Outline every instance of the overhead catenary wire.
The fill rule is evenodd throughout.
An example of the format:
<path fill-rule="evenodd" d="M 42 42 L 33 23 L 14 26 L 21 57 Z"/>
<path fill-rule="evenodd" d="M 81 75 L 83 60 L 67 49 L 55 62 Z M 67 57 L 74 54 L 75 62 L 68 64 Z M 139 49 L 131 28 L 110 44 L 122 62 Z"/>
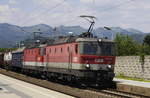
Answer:
<path fill-rule="evenodd" d="M 38 18 L 39 18 L 39 16 L 43 15 L 41 14 L 46 14 L 46 12 L 48 12 L 52 11 L 63 4 L 63 3 L 67 1 L 68 0 L 63 0 L 63 1 L 55 5 L 55 6 L 48 9 L 43 12 L 36 15 L 37 16 L 32 17 L 31 16 L 33 15 L 29 15 L 29 17 L 31 17 L 31 18 L 26 20 L 20 23 L 23 25 L 26 25 L 26 23 L 30 22 Z M 65 16 L 69 14 L 73 13 L 75 11 L 69 11 L 68 14 L 62 15 Z M 85 9 L 82 11 L 88 11 L 90 9 Z M 37 8 L 37 7 L 36 6 L 36 8 Z M 35 8 L 34 7 L 34 9 L 35 9 Z M 71 15 L 69 15 L 69 16 L 70 16 Z M 73 20 L 74 20 L 74 19 L 73 18 Z"/>
<path fill-rule="evenodd" d="M 39 4 L 39 5 L 31 9 L 30 11 L 33 10 L 31 11 L 35 10 L 39 12 L 38 8 L 39 9 L 42 9 L 39 7 L 43 5 L 41 4 Z M 20 23 L 23 24 L 23 22 L 27 21 L 29 19 L 25 19 L 22 23 L 22 19 L 19 19 Z M 29 17 L 33 16 L 31 15 L 31 14 L 27 16 Z M 26 15 L 23 15 L 23 17 L 26 17 Z M 45 4 L 45 1 L 44 2 Z"/>
<path fill-rule="evenodd" d="M 45 13 L 52 11 L 58 7 L 60 6 L 68 0 L 63 0 L 63 1 L 50 8 L 45 10 L 45 11 L 40 13 L 33 17 L 32 17 L 29 19 L 23 22 L 22 24 L 25 24 L 34 20 L 38 18 L 40 18 L 38 17 Z"/>
<path fill-rule="evenodd" d="M 34 20 L 40 17 L 39 16 L 41 16 L 43 14 L 52 11 L 58 7 L 65 3 L 64 2 L 66 2 L 67 0 L 64 0 L 61 2 L 52 7 L 51 8 L 47 9 L 44 12 L 42 12 L 37 15 L 34 17 L 23 22 L 23 24 L 26 24 L 28 22 L 32 21 L 32 20 Z M 118 4 L 101 10 L 100 10 L 100 14 L 102 14 L 102 12 L 108 11 L 108 10 L 112 10 L 128 3 L 135 0 L 128 0 L 128 1 L 122 2 Z M 85 9 L 83 11 L 88 11 L 89 10 L 89 8 L 88 9 Z M 95 0 L 93 0 L 93 4 L 95 4 Z M 70 21 L 73 21 L 77 19 L 74 19 L 69 21 L 70 22 Z M 65 14 L 68 15 L 68 14 L 71 15 L 71 13 Z M 72 11 L 72 13 L 74 13 L 74 11 Z M 76 15 L 79 16 L 79 15 Z M 71 11 L 70 12 L 71 12 Z M 94 15 L 94 14 L 93 14 Z M 67 22 L 68 22 L 68 21 Z"/>
<path fill-rule="evenodd" d="M 121 7 L 123 5 L 130 3 L 132 1 L 136 1 L 134 0 L 128 0 L 124 2 L 122 2 L 120 3 L 111 7 L 106 8 L 100 11 L 105 12 L 103 11 L 113 10 L 113 9 Z"/>
<path fill-rule="evenodd" d="M 44 12 L 40 13 L 37 15 L 36 16 L 32 17 L 31 18 L 23 22 L 22 24 L 25 24 L 32 21 L 40 17 L 39 16 L 41 16 L 43 14 L 52 11 L 63 4 L 64 2 L 66 2 L 67 0 L 64 0 L 61 2 L 55 5 L 54 7 L 52 7 L 44 11 Z M 104 12 L 109 10 L 112 10 L 126 4 L 127 3 L 131 2 L 131 1 L 134 1 L 134 0 L 129 0 L 124 2 L 119 3 L 118 5 L 114 5 L 115 6 L 109 7 L 109 8 L 105 8 L 106 9 L 100 10 L 101 13 L 100 14 L 102 14 L 102 12 Z M 62 15 L 63 17 L 67 15 L 69 15 L 70 16 L 74 14 L 74 11 L 69 11 L 68 14 L 65 13 L 65 15 Z M 74 17 L 75 18 L 65 22 L 65 24 L 68 23 L 70 24 L 69 22 L 76 20 L 76 17 L 78 17 L 79 15 L 76 16 L 76 17 Z M 88 11 L 89 10 L 89 8 L 88 9 L 81 10 L 85 12 L 85 11 Z M 93 3 L 95 5 L 95 3 L 97 1 L 93 0 Z M 93 12 L 93 15 L 96 15 L 96 14 L 94 14 L 94 12 Z M 96 13 L 96 12 L 95 12 Z M 73 13 L 73 14 L 72 13 Z"/>
<path fill-rule="evenodd" d="M 136 1 L 134 0 L 128 0 L 123 2 L 122 2 L 118 4 L 111 7 L 110 7 L 100 10 L 100 14 L 101 14 L 107 11 L 112 10 L 124 5 L 129 3 L 133 1 Z M 76 20 L 76 17 L 79 17 L 77 16 L 73 19 L 65 22 L 65 24 L 70 24 L 70 22 Z M 96 1 L 97 0 L 93 0 L 93 4 L 95 5 Z M 96 12 L 94 13 L 95 12 L 91 13 L 96 16 Z M 88 11 L 90 9 L 85 9 L 87 10 L 82 10 L 84 11 Z M 72 13 L 68 13 L 70 14 Z M 73 12 L 73 11 L 72 10 L 72 12 Z M 67 15 L 67 14 L 66 13 L 66 15 Z M 69 16 L 70 16 L 71 15 L 69 15 Z"/>
<path fill-rule="evenodd" d="M 98 11 L 102 13 L 98 14 L 101 15 L 107 11 L 115 9 L 123 6 L 124 5 L 128 4 L 136 0 L 128 0 L 123 2 L 122 2 L 116 5 L 103 9 L 104 10 L 100 10 Z M 95 14 L 96 16 L 96 13 L 92 13 Z M 98 21 L 99 21 L 99 20 L 98 19 Z M 101 20 L 101 22 L 102 22 L 102 21 Z"/>

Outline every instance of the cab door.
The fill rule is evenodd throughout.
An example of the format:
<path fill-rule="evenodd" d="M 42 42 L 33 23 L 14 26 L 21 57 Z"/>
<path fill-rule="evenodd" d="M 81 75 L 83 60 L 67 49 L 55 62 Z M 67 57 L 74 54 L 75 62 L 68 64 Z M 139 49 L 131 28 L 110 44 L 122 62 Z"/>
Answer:
<path fill-rule="evenodd" d="M 72 67 L 72 60 L 73 56 L 72 58 L 73 54 L 73 50 L 72 45 L 71 45 L 67 47 L 68 53 L 69 54 L 68 57 L 68 68 L 71 73 Z"/>

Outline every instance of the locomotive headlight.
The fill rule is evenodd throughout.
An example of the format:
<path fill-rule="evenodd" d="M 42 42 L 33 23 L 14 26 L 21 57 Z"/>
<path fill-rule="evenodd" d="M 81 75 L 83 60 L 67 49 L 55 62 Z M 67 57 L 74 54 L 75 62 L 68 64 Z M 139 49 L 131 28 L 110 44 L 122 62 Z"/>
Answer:
<path fill-rule="evenodd" d="M 102 42 L 102 39 L 98 39 L 99 42 Z"/>
<path fill-rule="evenodd" d="M 90 64 L 86 64 L 85 66 L 86 68 L 90 68 Z"/>
<path fill-rule="evenodd" d="M 106 66 L 110 69 L 113 67 L 110 65 Z"/>

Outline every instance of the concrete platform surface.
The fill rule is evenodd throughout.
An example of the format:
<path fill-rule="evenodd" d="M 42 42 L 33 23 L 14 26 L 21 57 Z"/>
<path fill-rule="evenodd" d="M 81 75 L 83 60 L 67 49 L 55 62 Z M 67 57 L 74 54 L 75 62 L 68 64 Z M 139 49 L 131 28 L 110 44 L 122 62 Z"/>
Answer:
<path fill-rule="evenodd" d="M 116 83 L 116 87 L 118 90 L 130 93 L 141 95 L 148 96 L 146 97 L 150 98 L 150 83 L 148 82 L 143 82 L 130 80 L 120 79 L 115 78 L 114 80 Z"/>
<path fill-rule="evenodd" d="M 74 97 L 67 95 L 54 91 L 44 88 L 28 83 L 12 78 L 4 75 L 0 74 L 0 98 L 74 98 Z"/>
<path fill-rule="evenodd" d="M 150 88 L 150 82 L 144 82 L 138 81 L 128 80 L 122 79 L 114 78 L 114 81 L 120 84 L 125 84 L 130 85 L 143 87 L 148 88 Z"/>

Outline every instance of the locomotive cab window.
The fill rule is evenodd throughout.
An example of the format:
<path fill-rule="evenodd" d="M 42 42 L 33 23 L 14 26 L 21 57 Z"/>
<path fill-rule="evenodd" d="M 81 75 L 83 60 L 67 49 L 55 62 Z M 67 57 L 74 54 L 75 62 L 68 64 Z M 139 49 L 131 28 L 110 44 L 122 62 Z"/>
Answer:
<path fill-rule="evenodd" d="M 96 42 L 82 42 L 80 43 L 79 44 L 79 53 L 81 54 L 94 55 L 109 56 L 113 56 L 114 54 L 114 43 L 110 42 L 100 42 L 102 43 Z"/>

